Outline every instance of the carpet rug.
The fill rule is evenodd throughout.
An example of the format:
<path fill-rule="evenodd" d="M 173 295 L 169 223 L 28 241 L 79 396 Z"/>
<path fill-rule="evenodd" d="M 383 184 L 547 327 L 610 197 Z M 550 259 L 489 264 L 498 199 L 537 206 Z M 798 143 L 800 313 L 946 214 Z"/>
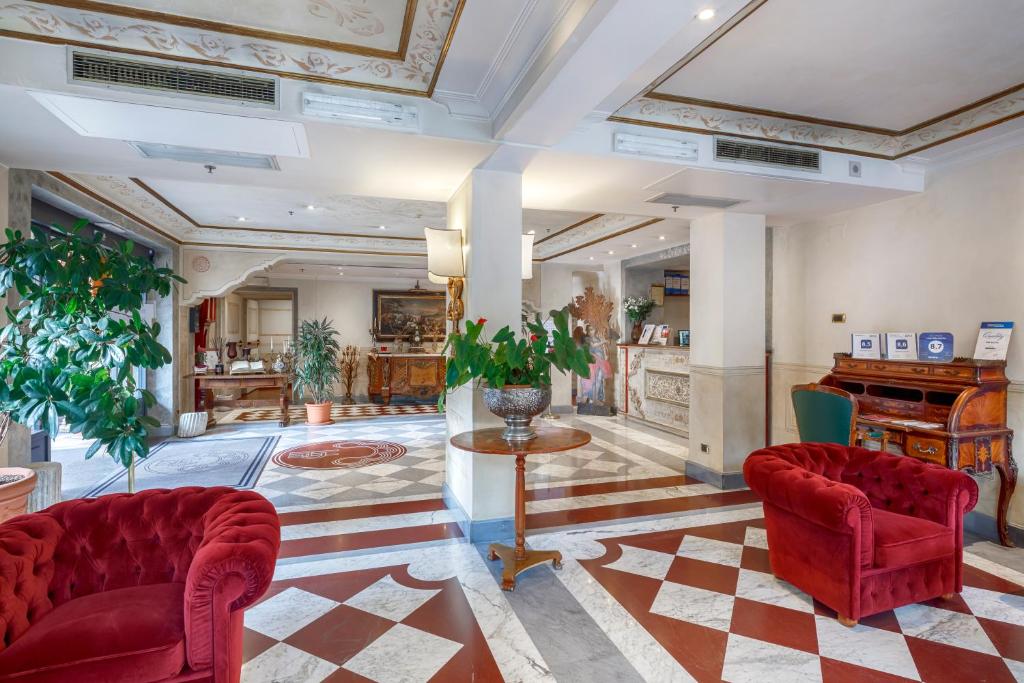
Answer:
<path fill-rule="evenodd" d="M 254 488 L 280 437 L 276 436 L 262 437 L 191 440 L 169 440 L 154 446 L 147 458 L 136 464 L 136 491 L 160 488 L 172 488 L 184 486 L 230 486 L 242 489 Z M 120 470 L 86 493 L 84 497 L 127 491 L 127 470 Z"/>
<path fill-rule="evenodd" d="M 375 404 L 333 405 L 331 411 L 331 420 L 340 421 L 382 417 L 431 414 L 438 414 L 436 403 L 412 404 L 386 406 Z M 277 422 L 280 418 L 280 409 L 272 407 L 262 408 L 239 409 L 217 417 L 217 425 L 263 421 L 272 421 Z M 306 419 L 306 410 L 303 404 L 289 407 L 289 420 L 293 423 L 304 423 Z"/>
<path fill-rule="evenodd" d="M 357 440 L 359 441 L 331 441 L 306 444 L 288 449 L 274 455 L 272 460 L 275 464 L 283 467 L 301 469 L 351 469 L 381 464 L 396 460 L 406 454 L 407 450 L 405 446 L 393 442 L 381 441 Z"/>

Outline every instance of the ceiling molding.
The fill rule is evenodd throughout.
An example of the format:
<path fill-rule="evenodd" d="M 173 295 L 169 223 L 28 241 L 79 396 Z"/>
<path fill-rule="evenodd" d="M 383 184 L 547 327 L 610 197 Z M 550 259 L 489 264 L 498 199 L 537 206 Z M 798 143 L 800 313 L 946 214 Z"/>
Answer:
<path fill-rule="evenodd" d="M 100 49 L 108 51 L 260 73 L 298 80 L 430 98 L 441 71 L 466 0 L 417 0 L 416 11 L 404 60 L 393 60 L 333 50 L 310 49 L 287 42 L 270 40 L 258 42 L 236 34 L 206 32 L 194 28 L 165 23 L 139 21 L 113 14 L 99 14 L 76 8 L 26 1 L 0 6 L 0 36 L 47 43 Z"/>
<path fill-rule="evenodd" d="M 606 214 L 602 214 L 594 214 L 568 226 L 550 234 L 540 239 L 536 240 L 535 245 L 538 245 L 558 236 L 570 230 L 572 230 L 597 219 L 601 218 Z"/>
<path fill-rule="evenodd" d="M 321 39 L 212 20 L 208 20 L 172 13 L 95 0 L 43 0 L 44 4 L 79 10 L 91 13 L 112 15 L 155 24 L 166 24 L 208 32 L 241 36 L 258 40 L 288 43 L 314 49 L 320 49 L 391 60 L 405 61 L 418 0 L 407 0 L 403 17 L 403 25 L 399 34 L 399 42 L 396 50 L 387 50 L 355 44 Z"/>
<path fill-rule="evenodd" d="M 643 217 L 614 214 L 606 214 L 596 219 L 586 221 L 570 231 L 562 231 L 558 237 L 542 246 L 535 244 L 534 261 L 543 262 L 553 259 L 660 222 L 662 218 L 647 219 Z"/>
<path fill-rule="evenodd" d="M 752 0 L 636 97 L 608 118 L 612 121 L 696 133 L 711 134 L 802 145 L 829 151 L 892 160 L 901 158 L 988 128 L 1024 115 L 1023 83 L 899 130 L 689 97 L 656 91 L 659 87 L 713 46 L 733 29 L 766 4 L 769 0 Z"/>
<path fill-rule="evenodd" d="M 912 127 L 907 133 L 894 135 L 797 120 L 765 114 L 748 114 L 697 104 L 689 104 L 663 99 L 639 98 L 622 107 L 608 120 L 644 126 L 649 126 L 703 134 L 724 135 L 807 146 L 830 151 L 892 160 L 899 159 L 1011 120 L 1024 115 L 1024 85 L 999 94 L 997 99 L 986 98 L 967 110 L 958 110 L 953 116 L 932 122 L 923 127 Z"/>

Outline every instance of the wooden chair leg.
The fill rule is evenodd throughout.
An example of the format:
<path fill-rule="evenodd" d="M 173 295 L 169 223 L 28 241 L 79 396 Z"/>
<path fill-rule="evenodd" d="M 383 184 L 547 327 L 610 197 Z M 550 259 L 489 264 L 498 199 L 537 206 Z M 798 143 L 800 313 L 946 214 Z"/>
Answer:
<path fill-rule="evenodd" d="M 948 594 L 943 594 L 940 596 L 942 600 L 947 600 L 945 601 L 952 600 L 956 595 L 956 593 L 946 593 Z"/>
<path fill-rule="evenodd" d="M 841 614 L 837 615 L 837 621 L 842 625 L 847 628 L 851 628 L 857 625 L 858 620 L 852 619 Z"/>

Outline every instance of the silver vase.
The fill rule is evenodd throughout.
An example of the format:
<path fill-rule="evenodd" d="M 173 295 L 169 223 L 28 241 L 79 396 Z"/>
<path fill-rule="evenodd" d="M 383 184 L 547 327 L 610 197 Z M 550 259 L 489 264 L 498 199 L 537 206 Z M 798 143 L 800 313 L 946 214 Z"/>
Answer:
<path fill-rule="evenodd" d="M 491 412 L 505 420 L 506 426 L 501 438 L 511 441 L 526 441 L 536 437 L 536 433 L 531 424 L 532 419 L 546 409 L 551 400 L 551 387 L 536 388 L 526 385 L 508 385 L 500 389 L 485 388 L 483 393 L 485 403 Z"/>

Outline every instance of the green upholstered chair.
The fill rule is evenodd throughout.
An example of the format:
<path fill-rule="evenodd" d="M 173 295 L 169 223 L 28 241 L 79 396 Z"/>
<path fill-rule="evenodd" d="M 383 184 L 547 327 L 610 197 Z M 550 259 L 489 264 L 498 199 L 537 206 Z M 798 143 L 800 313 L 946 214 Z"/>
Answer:
<path fill-rule="evenodd" d="M 836 443 L 851 446 L 856 442 L 857 403 L 852 394 L 843 390 L 819 384 L 806 384 L 792 386 L 791 394 L 801 442 Z"/>

